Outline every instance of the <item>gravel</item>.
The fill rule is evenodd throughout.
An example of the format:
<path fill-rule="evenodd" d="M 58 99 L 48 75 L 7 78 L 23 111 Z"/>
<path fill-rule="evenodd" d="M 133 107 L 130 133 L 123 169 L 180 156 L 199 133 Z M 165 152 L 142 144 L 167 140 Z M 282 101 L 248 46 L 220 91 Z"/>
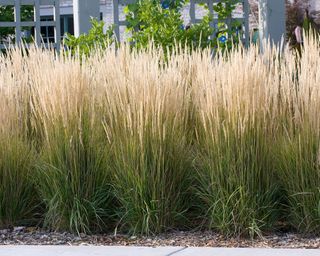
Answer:
<path fill-rule="evenodd" d="M 95 235 L 90 235 L 80 234 L 80 236 L 64 232 L 50 232 L 34 228 L 16 227 L 12 229 L 6 229 L 0 230 L 0 245 L 95 245 L 118 246 L 147 246 L 151 247 L 164 246 L 202 247 L 233 247 L 244 248 L 248 247 L 255 248 L 293 248 L 316 249 L 320 249 L 320 237 L 304 237 L 300 235 L 292 233 L 267 235 L 262 238 L 253 239 L 235 238 L 227 238 L 216 233 L 207 231 L 203 232 L 188 232 L 178 231 L 155 236 L 135 236 L 107 234 Z"/>

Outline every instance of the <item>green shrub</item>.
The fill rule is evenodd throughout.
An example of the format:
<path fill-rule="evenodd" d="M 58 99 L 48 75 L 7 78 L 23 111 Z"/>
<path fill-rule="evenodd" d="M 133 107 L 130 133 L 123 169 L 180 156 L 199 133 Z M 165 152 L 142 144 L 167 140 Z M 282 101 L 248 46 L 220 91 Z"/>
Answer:
<path fill-rule="evenodd" d="M 70 34 L 67 34 L 64 40 L 64 44 L 71 52 L 74 56 L 76 54 L 80 56 L 89 56 L 97 48 L 101 50 L 108 48 L 111 44 L 115 43 L 114 36 L 113 28 L 111 25 L 104 34 L 104 22 L 100 21 L 100 22 L 95 19 L 91 20 L 92 27 L 87 34 L 81 34 L 78 38 Z"/>
<path fill-rule="evenodd" d="M 163 7 L 159 1 L 152 0 L 140 1 L 137 3 L 128 5 L 126 11 L 127 15 L 126 19 L 128 23 L 128 28 L 132 35 L 129 41 L 132 42 L 133 46 L 139 49 L 148 47 L 151 40 L 152 40 L 155 46 L 163 48 L 165 50 L 169 49 L 170 50 L 174 49 L 177 44 L 181 44 L 182 47 L 195 48 L 204 48 L 213 45 L 213 41 L 208 38 L 213 35 L 213 30 L 210 26 L 211 19 L 209 15 L 205 16 L 201 23 L 193 25 L 186 29 L 180 12 L 180 8 L 184 1 L 177 1 L 171 4 L 168 3 L 168 7 Z"/>
<path fill-rule="evenodd" d="M 230 49 L 236 44 L 238 44 L 241 36 L 239 29 L 241 22 L 231 19 L 228 26 L 226 21 L 232 14 L 239 0 L 224 0 L 216 5 L 214 5 L 214 10 L 218 15 L 218 23 L 216 28 L 213 28 L 211 15 L 205 15 L 200 23 L 185 26 L 181 13 L 181 7 L 185 5 L 187 1 L 181 0 L 166 0 L 162 1 L 154 0 L 145 0 L 127 5 L 125 9 L 127 26 L 127 30 L 129 34 L 128 40 L 132 48 L 137 49 L 145 49 L 152 45 L 153 47 L 160 48 L 171 53 L 178 46 L 182 48 L 195 49 L 199 48 L 203 49 L 208 47 L 213 48 Z M 105 34 L 103 30 L 105 23 L 92 19 L 92 28 L 88 34 L 81 34 L 78 38 L 68 34 L 63 43 L 71 50 L 72 55 L 77 54 L 81 56 L 89 56 L 97 48 L 104 50 L 110 45 L 117 43 L 114 36 L 114 27 L 110 26 Z"/>

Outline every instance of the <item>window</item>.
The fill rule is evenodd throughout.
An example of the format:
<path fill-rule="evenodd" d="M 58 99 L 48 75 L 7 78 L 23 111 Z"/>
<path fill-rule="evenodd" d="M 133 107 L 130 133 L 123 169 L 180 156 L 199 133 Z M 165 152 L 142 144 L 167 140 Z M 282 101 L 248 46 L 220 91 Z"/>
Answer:
<path fill-rule="evenodd" d="M 74 26 L 73 15 L 61 15 L 60 18 L 60 22 L 61 36 L 62 38 L 65 34 L 66 33 L 74 34 Z M 54 43 L 54 27 L 52 26 L 42 26 L 41 29 L 41 33 L 44 43 Z M 54 19 L 52 15 L 48 16 L 43 16 L 41 17 L 41 21 L 53 21 Z"/>
<path fill-rule="evenodd" d="M 52 26 L 41 26 L 41 35 L 44 42 L 45 43 L 54 43 L 55 39 L 54 38 L 54 27 Z M 53 16 L 42 16 L 41 19 L 41 21 L 52 21 L 54 20 Z"/>
<path fill-rule="evenodd" d="M 62 15 L 60 20 L 61 28 L 61 36 L 64 36 L 65 33 L 69 33 L 73 35 L 74 33 L 74 24 L 73 15 Z"/>

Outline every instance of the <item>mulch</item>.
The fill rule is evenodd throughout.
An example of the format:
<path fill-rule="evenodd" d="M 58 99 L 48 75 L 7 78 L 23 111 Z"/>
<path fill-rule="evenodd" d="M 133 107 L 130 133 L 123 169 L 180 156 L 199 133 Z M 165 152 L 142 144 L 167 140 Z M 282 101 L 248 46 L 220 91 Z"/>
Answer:
<path fill-rule="evenodd" d="M 293 248 L 320 249 L 320 237 L 305 237 L 301 235 L 293 233 L 284 233 L 265 235 L 256 239 L 244 238 L 229 238 L 213 232 L 208 231 L 200 232 L 202 231 L 191 232 L 177 231 L 154 236 L 132 236 L 117 234 L 110 234 L 88 235 L 83 234 L 77 235 L 65 232 L 50 232 L 36 228 L 18 227 L 7 229 L 0 230 L 0 245 L 77 245 L 125 246 L 145 246 L 149 247 L 168 246 L 197 247 L 230 247 L 245 248 L 249 247 L 256 248 Z"/>

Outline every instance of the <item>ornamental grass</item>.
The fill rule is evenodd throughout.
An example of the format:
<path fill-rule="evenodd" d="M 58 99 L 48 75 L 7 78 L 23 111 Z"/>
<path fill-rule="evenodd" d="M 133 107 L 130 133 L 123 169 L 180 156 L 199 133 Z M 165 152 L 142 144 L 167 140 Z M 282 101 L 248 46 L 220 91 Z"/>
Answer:
<path fill-rule="evenodd" d="M 242 235 L 261 236 L 267 231 L 277 230 L 283 223 L 289 228 L 306 234 L 319 234 L 320 226 L 320 119 L 318 112 L 320 105 L 320 49 L 316 37 L 307 40 L 300 56 L 286 48 L 282 50 L 269 47 L 262 53 L 254 46 L 247 49 L 239 47 L 227 53 L 217 52 L 214 57 L 210 50 L 183 51 L 178 48 L 170 56 L 157 49 L 135 51 L 124 45 L 118 49 L 96 50 L 88 57 L 71 56 L 66 51 L 59 55 L 53 51 L 33 48 L 28 50 L 11 49 L 0 57 L 0 226 L 37 225 L 56 230 L 68 230 L 76 233 L 119 232 L 148 235 L 172 230 L 211 229 L 229 236 Z"/>

